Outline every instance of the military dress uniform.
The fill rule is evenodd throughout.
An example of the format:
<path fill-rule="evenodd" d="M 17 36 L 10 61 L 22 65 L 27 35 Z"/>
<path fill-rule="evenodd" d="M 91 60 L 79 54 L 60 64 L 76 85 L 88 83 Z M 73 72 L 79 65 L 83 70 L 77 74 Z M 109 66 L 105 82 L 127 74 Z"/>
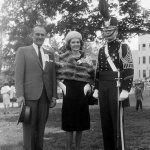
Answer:
<path fill-rule="evenodd" d="M 114 72 L 109 64 L 107 60 L 107 55 L 106 57 L 105 50 L 106 46 L 103 46 L 99 51 L 98 59 L 98 63 L 96 71 L 96 77 L 95 88 L 99 90 L 99 100 L 100 108 L 101 120 L 103 136 L 104 144 L 104 149 L 107 150 L 117 150 L 116 146 L 117 138 L 117 88 L 117 84 L 116 80 L 117 76 L 117 72 Z M 122 42 L 115 40 L 107 43 L 108 52 L 110 57 L 117 69 L 119 69 L 121 74 L 121 84 L 120 91 L 125 90 L 129 92 L 131 88 L 133 79 L 133 63 L 132 59 L 131 52 L 128 45 L 124 43 L 120 43 Z M 123 108 L 129 106 L 129 99 L 127 98 L 122 102 Z M 118 149 L 121 150 L 121 148 Z"/>

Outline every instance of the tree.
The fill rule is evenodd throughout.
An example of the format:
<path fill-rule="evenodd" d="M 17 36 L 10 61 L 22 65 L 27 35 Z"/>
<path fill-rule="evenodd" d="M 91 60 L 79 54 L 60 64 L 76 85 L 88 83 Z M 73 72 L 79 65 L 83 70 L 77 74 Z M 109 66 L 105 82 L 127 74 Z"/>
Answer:
<path fill-rule="evenodd" d="M 93 2 L 92 0 L 35 0 L 31 1 L 27 0 L 5 0 L 2 10 L 3 16 L 1 16 L 2 20 L 1 26 L 5 32 L 9 33 L 9 42 L 13 45 L 15 50 L 22 45 L 27 45 L 31 43 L 30 33 L 33 26 L 38 23 L 47 24 L 46 19 L 50 19 L 50 24 L 49 22 L 47 26 L 47 30 L 50 36 L 52 36 L 57 33 L 62 34 L 66 34 L 70 30 L 76 30 L 80 31 L 83 35 L 84 39 L 93 40 L 96 35 L 95 31 L 99 30 L 101 26 L 102 22 L 102 17 L 97 6 L 93 9 L 90 8 Z M 119 29 L 122 34 L 121 39 L 129 38 L 130 35 L 134 33 L 138 34 L 147 32 L 148 34 L 150 30 L 150 24 L 143 21 L 144 16 L 143 9 L 139 5 L 137 0 L 119 0 L 120 10 L 119 8 L 119 13 L 122 18 L 119 22 Z M 115 7 L 117 10 L 117 5 L 112 2 L 114 1 L 109 0 L 109 8 L 111 13 Z M 57 17 L 59 13 L 61 15 L 61 19 L 56 23 L 52 23 Z M 95 0 L 93 1 L 99 1 Z"/>
<path fill-rule="evenodd" d="M 102 22 L 102 17 L 99 11 L 98 6 L 98 0 L 38 0 L 31 0 L 33 1 L 27 0 L 5 0 L 1 12 L 1 22 L 0 26 L 3 32 L 9 35 L 8 43 L 3 49 L 3 59 L 9 68 L 4 72 L 8 74 L 13 75 L 13 68 L 14 62 L 15 52 L 18 48 L 18 47 L 27 45 L 31 44 L 32 40 L 30 34 L 32 29 L 35 24 L 46 24 L 47 28 L 48 36 L 51 37 L 56 34 L 61 34 L 59 35 L 65 34 L 70 30 L 77 30 L 82 34 L 85 41 L 93 41 L 96 36 L 96 31 L 100 29 Z M 138 4 L 138 0 L 119 0 L 119 14 L 121 18 L 119 22 L 120 39 L 125 39 L 129 38 L 133 34 L 139 34 L 150 33 L 150 22 L 145 22 L 144 17 L 150 14 L 147 10 L 146 14 Z M 109 0 L 109 9 L 111 14 L 118 9 L 118 5 L 111 0 Z M 97 2 L 97 7 L 91 7 L 93 4 L 93 2 Z M 60 19 L 56 22 L 54 22 L 57 18 L 60 14 Z"/>
<path fill-rule="evenodd" d="M 92 1 L 80 0 L 50 0 L 42 0 L 40 4 L 42 9 L 45 14 L 46 15 L 50 17 L 54 17 L 56 16 L 56 12 L 58 12 L 62 15 L 62 19 L 58 21 L 57 25 L 54 32 L 57 33 L 61 33 L 59 34 L 65 33 L 69 30 L 73 30 L 75 29 L 81 32 L 84 38 L 87 39 L 93 40 L 96 36 L 95 31 L 100 29 L 102 22 L 102 17 L 97 7 L 91 10 L 89 6 L 92 4 Z M 119 0 L 119 14 L 122 19 L 119 22 L 119 30 L 121 34 L 119 37 L 121 38 L 119 39 L 127 39 L 135 33 L 136 34 L 150 33 L 150 24 L 145 22 L 144 21 L 144 16 L 143 9 L 139 6 L 138 1 L 139 0 Z M 115 7 L 117 10 L 117 4 L 114 4 L 112 0 L 109 0 L 109 5 L 110 13 L 112 13 L 112 11 Z"/>
<path fill-rule="evenodd" d="M 150 33 L 150 23 L 146 22 L 144 22 L 145 19 L 144 12 L 143 8 L 139 6 L 138 1 L 136 0 L 119 0 L 120 4 L 120 15 L 124 17 L 123 18 L 120 22 L 119 26 L 119 30 L 122 34 L 121 37 L 122 39 L 126 38 L 126 39 L 133 35 L 134 34 L 141 34 Z M 150 11 L 149 14 L 150 16 Z"/>
<path fill-rule="evenodd" d="M 15 51 L 21 46 L 29 45 L 32 43 L 32 39 L 30 35 L 31 31 L 33 27 L 36 23 L 45 23 L 45 19 L 40 9 L 40 6 L 38 1 L 14 0 L 8 1 L 10 0 L 5 0 L 1 11 L 1 25 L 0 25 L 3 32 L 7 34 L 9 36 L 8 40 L 8 44 L 3 47 L 3 50 L 1 50 L 3 57 L 2 56 L 3 64 L 3 72 L 1 72 L 5 75 L 8 75 L 13 81 L 14 75 L 14 69 Z"/>

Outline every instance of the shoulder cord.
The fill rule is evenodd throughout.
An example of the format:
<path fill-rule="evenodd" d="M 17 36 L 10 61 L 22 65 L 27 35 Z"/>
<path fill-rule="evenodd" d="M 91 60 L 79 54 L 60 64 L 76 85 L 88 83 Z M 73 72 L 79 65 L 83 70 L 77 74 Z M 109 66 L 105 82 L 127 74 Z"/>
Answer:
<path fill-rule="evenodd" d="M 122 42 L 120 45 L 119 53 L 119 57 L 123 64 L 123 68 L 125 69 L 129 68 L 133 68 L 132 56 L 130 51 L 131 50 L 127 49 L 127 53 L 125 57 L 122 56 Z M 127 46 L 127 48 L 128 48 L 128 47 Z"/>
<path fill-rule="evenodd" d="M 105 49 L 105 54 L 108 62 L 113 72 L 114 70 L 114 72 L 118 70 L 117 69 L 114 63 L 110 57 L 109 53 L 108 52 L 108 46 L 106 42 Z"/>

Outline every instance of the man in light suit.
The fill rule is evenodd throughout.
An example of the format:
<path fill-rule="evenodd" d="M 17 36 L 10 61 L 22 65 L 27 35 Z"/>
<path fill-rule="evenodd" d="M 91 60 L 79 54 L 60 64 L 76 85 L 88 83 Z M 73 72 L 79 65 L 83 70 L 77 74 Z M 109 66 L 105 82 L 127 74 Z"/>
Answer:
<path fill-rule="evenodd" d="M 54 60 L 54 56 L 53 52 L 48 51 L 43 48 L 42 46 L 44 42 L 46 35 L 46 31 L 44 27 L 42 26 L 35 26 L 33 29 L 33 44 L 29 46 L 24 47 L 20 47 L 17 51 L 15 63 L 15 80 L 16 94 L 19 105 L 23 103 L 31 108 L 31 117 L 29 123 L 23 123 L 23 134 L 24 146 L 24 150 L 43 150 L 43 139 L 45 127 L 49 112 L 49 107 L 51 107 L 55 106 L 56 102 L 56 86 L 57 88 L 56 80 Z"/>

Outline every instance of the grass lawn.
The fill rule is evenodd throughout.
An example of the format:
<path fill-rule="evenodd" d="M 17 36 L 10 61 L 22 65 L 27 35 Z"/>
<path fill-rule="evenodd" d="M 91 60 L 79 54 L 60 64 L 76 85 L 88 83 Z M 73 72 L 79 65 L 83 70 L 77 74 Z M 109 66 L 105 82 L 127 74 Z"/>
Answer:
<path fill-rule="evenodd" d="M 135 107 L 133 106 L 135 102 L 135 101 L 133 94 L 130 98 L 132 102 L 132 106 L 126 109 L 125 110 L 125 126 L 126 146 L 126 150 L 136 150 L 140 147 L 142 147 L 146 150 L 150 150 L 150 108 L 145 106 L 143 112 L 137 112 L 135 111 Z M 2 114 L 2 108 L 0 111 L 0 150 L 22 150 L 22 127 L 20 123 L 18 126 L 16 124 L 18 116 L 18 108 L 12 108 L 7 116 Z M 45 132 L 44 143 L 44 150 L 65 150 L 65 133 L 60 129 L 61 123 L 61 108 L 60 103 L 57 107 L 50 110 L 49 118 L 47 124 Z M 100 115 L 98 106 L 90 107 L 91 123 L 91 129 L 88 131 L 83 132 L 82 146 L 82 150 L 94 150 L 103 149 L 103 142 L 101 128 Z M 144 98 L 146 105 L 149 100 L 149 94 L 144 94 Z"/>

